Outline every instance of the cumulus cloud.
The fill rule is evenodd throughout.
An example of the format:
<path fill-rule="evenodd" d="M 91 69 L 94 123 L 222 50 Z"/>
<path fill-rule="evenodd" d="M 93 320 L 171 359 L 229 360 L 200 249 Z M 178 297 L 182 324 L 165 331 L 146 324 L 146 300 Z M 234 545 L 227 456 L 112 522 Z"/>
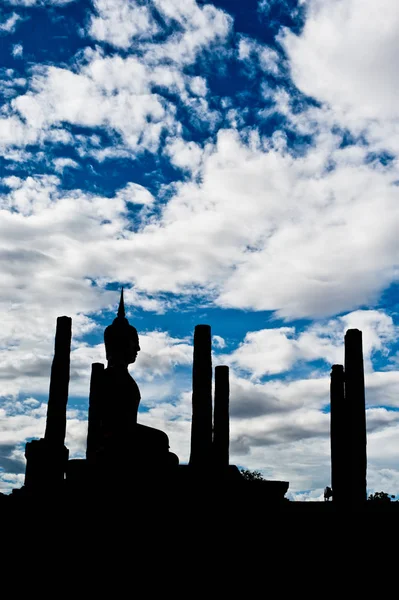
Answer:
<path fill-rule="evenodd" d="M 113 145 L 122 142 L 122 149 L 127 156 L 144 151 L 157 152 L 162 134 L 167 132 L 171 142 L 180 131 L 180 126 L 175 118 L 176 106 L 166 95 L 175 93 L 196 120 L 213 121 L 215 117 L 206 100 L 206 85 L 201 77 L 182 74 L 176 66 L 163 64 L 151 65 L 143 59 L 132 55 L 125 58 L 118 56 L 106 56 L 98 50 L 86 49 L 80 58 L 78 68 L 74 70 L 53 66 L 36 66 L 29 81 L 29 87 L 26 93 L 17 95 L 3 112 L 0 122 L 0 142 L 4 148 L 48 141 L 56 142 L 55 134 L 65 135 L 61 143 L 70 143 L 74 139 L 70 133 L 61 129 L 63 124 L 93 128 L 102 128 L 111 135 Z M 97 148 L 97 153 L 103 153 L 102 159 L 107 156 L 107 148 Z"/>
<path fill-rule="evenodd" d="M 175 193 L 162 208 L 158 219 L 144 220 L 135 235 L 127 229 L 127 220 L 116 216 L 115 211 L 125 211 L 125 202 L 120 195 L 112 205 L 106 199 L 86 200 L 77 193 L 70 193 L 60 202 L 50 203 L 48 192 L 32 192 L 33 181 L 30 177 L 22 188 L 11 192 L 4 207 L 15 207 L 22 215 L 4 214 L 4 219 L 23 225 L 22 214 L 28 216 L 33 201 L 38 208 L 41 202 L 48 203 L 49 212 L 43 210 L 41 218 L 56 212 L 62 219 L 67 203 L 73 205 L 71 214 L 79 215 L 81 232 L 83 211 L 76 212 L 79 203 L 87 206 L 102 205 L 103 218 L 110 220 L 104 213 L 115 215 L 113 224 L 102 224 L 102 231 L 120 238 L 108 243 L 105 237 L 96 247 L 97 260 L 104 259 L 102 274 L 88 266 L 90 255 L 86 247 L 85 256 L 76 271 L 91 277 L 106 276 L 114 267 L 114 276 L 135 283 L 138 290 L 146 294 L 165 292 L 192 294 L 199 287 L 212 293 L 218 306 L 275 311 L 284 318 L 327 316 L 377 302 L 380 294 L 398 275 L 396 233 L 399 222 L 397 192 L 392 171 L 383 171 L 356 159 L 352 164 L 343 164 L 332 171 L 325 170 L 325 161 L 329 155 L 322 144 L 336 143 L 327 136 L 325 141 L 301 158 L 294 158 L 283 150 L 267 147 L 255 132 L 246 142 L 233 130 L 219 131 L 216 145 L 202 150 L 197 146 L 172 145 L 170 151 L 174 161 L 193 169 L 201 162 L 201 179 L 176 184 Z M 141 198 L 151 199 L 149 192 L 136 186 L 133 198 L 140 189 Z M 118 249 L 118 260 L 113 258 L 116 245 Z M 85 218 L 86 226 L 95 221 Z M 341 152 L 333 145 L 336 156 Z M 69 216 L 63 227 L 72 221 Z"/>
<path fill-rule="evenodd" d="M 232 23 L 231 16 L 209 3 L 199 6 L 196 0 L 188 0 L 183 3 L 173 0 L 152 0 L 147 6 L 135 1 L 129 3 L 124 0 L 94 0 L 95 12 L 90 21 L 89 34 L 98 41 L 106 42 L 119 48 L 128 49 L 134 44 L 139 44 L 147 60 L 154 62 L 168 60 L 181 65 L 193 63 L 200 52 L 224 41 L 228 36 Z M 156 39 L 158 34 L 162 34 L 162 39 Z M 159 20 L 164 23 L 161 30 Z M 158 15 L 158 21 L 153 14 Z"/>
<path fill-rule="evenodd" d="M 159 31 L 159 29 L 149 7 L 135 2 L 126 2 L 126 0 L 94 0 L 95 17 L 92 15 L 89 30 L 89 34 L 97 40 L 103 42 L 105 41 L 117 47 L 127 49 L 135 38 L 144 39 L 150 38 Z"/>
<path fill-rule="evenodd" d="M 280 327 L 248 332 L 243 341 L 231 354 L 222 356 L 221 359 L 238 368 L 250 373 L 253 378 L 257 378 L 267 375 L 284 373 L 292 369 L 296 364 L 322 360 L 328 365 L 344 363 L 344 335 L 347 330 L 357 328 L 361 330 L 363 335 L 363 354 L 366 374 L 373 372 L 372 357 L 376 351 L 387 356 L 398 337 L 399 328 L 393 321 L 392 317 L 382 311 L 370 310 L 359 310 L 326 322 L 315 323 L 307 327 L 302 332 L 297 332 L 295 327 Z"/>
<path fill-rule="evenodd" d="M 173 127 L 171 108 L 165 105 L 160 97 L 152 93 L 148 87 L 144 72 L 139 62 L 129 57 L 122 70 L 116 65 L 124 59 L 116 58 L 96 59 L 80 74 L 56 67 L 41 70 L 33 79 L 31 83 L 35 90 L 13 100 L 13 106 L 31 128 L 38 132 L 62 121 L 90 127 L 109 126 L 123 137 L 128 146 L 135 149 L 140 143 L 144 149 L 157 149 L 160 134 L 164 127 Z M 116 83 L 113 79 L 113 75 L 125 79 Z M 121 87 L 115 95 L 115 86 Z"/>
<path fill-rule="evenodd" d="M 256 377 L 272 373 L 279 373 L 287 370 L 292 367 L 296 359 L 295 345 L 290 337 L 294 332 L 294 328 L 283 327 L 283 328 L 261 330 L 247 333 L 243 342 L 234 352 L 229 358 L 231 362 L 245 370 L 250 371 Z"/>
<path fill-rule="evenodd" d="M 162 86 L 169 91 L 176 90 L 191 108 L 191 93 L 206 93 L 206 85 L 196 77 L 186 78 L 178 69 L 162 64 L 150 69 L 145 61 L 136 57 L 105 56 L 98 51 L 86 51 L 75 71 L 57 67 L 37 68 L 32 77 L 29 91 L 11 101 L 14 112 L 0 119 L 0 134 L 4 144 L 25 145 L 56 134 L 61 123 L 105 128 L 124 142 L 119 147 L 90 149 L 99 160 L 145 150 L 157 151 L 163 131 L 171 131 L 164 154 L 176 166 L 195 176 L 198 180 L 177 185 L 175 194 L 161 212 L 159 221 L 153 220 L 133 238 L 125 234 L 125 249 L 136 256 L 131 272 L 138 288 L 145 293 L 155 294 L 161 291 L 190 293 L 196 289 L 208 290 L 220 306 L 275 311 L 284 318 L 317 317 L 353 309 L 360 305 L 375 303 L 383 289 L 397 277 L 396 242 L 397 220 L 397 166 L 386 171 L 366 162 L 368 148 L 341 148 L 341 138 L 320 124 L 313 145 L 304 156 L 294 157 L 288 152 L 283 133 L 264 140 L 255 129 L 245 137 L 230 129 L 219 131 L 216 144 L 205 146 L 181 138 L 173 104 L 151 89 L 153 85 Z M 155 3 L 167 21 L 203 25 L 205 16 L 219 22 L 226 14 L 207 5 L 201 8 L 191 2 L 183 9 L 169 0 Z M 244 38 L 239 42 L 242 59 L 250 55 L 254 41 Z M 311 118 L 307 111 L 296 119 L 298 128 Z M 148 206 L 152 202 L 150 193 L 141 187 L 141 201 L 146 196 Z M 186 235 L 195 241 L 187 253 Z M 169 260 L 158 261 L 161 248 Z M 282 91 L 278 99 L 279 110 L 283 110 Z M 320 13 L 309 11 L 308 21 Z M 308 39 L 304 33 L 295 43 Z M 123 268 L 126 280 L 132 275 Z M 131 197 L 138 198 L 137 186 Z M 286 110 L 290 111 L 289 95 Z M 334 169 L 327 168 L 332 161 Z"/>
<path fill-rule="evenodd" d="M 396 229 L 399 218 L 397 206 L 397 187 L 393 186 L 394 173 L 379 170 L 358 160 L 355 164 L 344 164 L 333 171 L 325 170 L 327 154 L 323 144 L 332 144 L 336 156 L 340 154 L 335 141 L 327 136 L 320 147 L 316 146 L 301 158 L 294 158 L 283 150 L 264 145 L 255 132 L 245 143 L 234 130 L 219 131 L 216 147 L 203 153 L 202 177 L 198 183 L 191 181 L 177 185 L 175 194 L 164 208 L 158 222 L 154 221 L 132 240 L 136 262 L 134 269 L 136 283 L 143 289 L 153 293 L 158 290 L 174 292 L 189 291 L 199 285 L 217 292 L 215 300 L 220 306 L 261 310 L 274 310 L 284 318 L 325 316 L 352 309 L 362 304 L 376 302 L 380 293 L 397 277 Z M 159 262 L 159 250 L 162 246 L 168 257 L 167 263 Z M 148 269 L 141 275 L 140 261 L 144 256 Z M 186 240 L 189 236 L 191 243 L 187 248 Z"/>
<path fill-rule="evenodd" d="M 230 32 L 232 24 L 232 18 L 226 13 L 211 4 L 204 4 L 201 8 L 195 0 L 189 0 L 183 4 L 175 0 L 154 0 L 154 4 L 166 20 L 173 21 L 179 25 L 182 31 L 170 37 L 164 44 L 149 49 L 150 55 L 161 56 L 182 64 L 189 64 L 194 62 L 199 52 L 225 41 Z"/>
<path fill-rule="evenodd" d="M 165 152 L 170 158 L 172 164 L 181 169 L 186 170 L 192 173 L 197 173 L 202 161 L 203 153 L 203 149 L 196 143 L 192 141 L 187 142 L 180 138 L 174 138 L 168 145 Z"/>
<path fill-rule="evenodd" d="M 307 4 L 307 14 L 304 29 L 298 37 L 287 30 L 283 39 L 289 55 L 294 80 L 306 93 L 326 102 L 344 113 L 348 111 L 363 119 L 381 116 L 390 118 L 399 116 L 396 101 L 399 82 L 396 69 L 396 57 L 399 49 L 397 31 L 399 24 L 399 18 L 396 2 L 392 0 L 383 0 L 377 5 L 370 0 L 351 0 L 344 2 L 309 0 Z"/>
<path fill-rule="evenodd" d="M 399 16 L 395 0 L 382 0 L 378 5 L 371 0 L 351 0 L 344 2 L 308 0 L 306 4 L 306 18 L 303 30 L 298 36 L 286 29 L 280 37 L 289 58 L 293 80 L 302 91 L 331 107 L 336 118 L 345 126 L 358 133 L 365 132 L 371 142 L 399 149 L 396 141 L 399 116 L 397 102 L 399 80 L 397 76 L 396 59 L 399 49 L 397 32 L 399 24 Z"/>

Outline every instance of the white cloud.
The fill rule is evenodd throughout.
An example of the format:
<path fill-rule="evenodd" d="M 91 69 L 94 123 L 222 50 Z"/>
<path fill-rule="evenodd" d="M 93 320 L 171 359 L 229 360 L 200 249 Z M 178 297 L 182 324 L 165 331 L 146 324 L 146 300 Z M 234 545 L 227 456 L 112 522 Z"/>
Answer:
<path fill-rule="evenodd" d="M 14 45 L 12 49 L 12 54 L 14 58 L 22 58 L 23 54 L 23 48 L 22 44 L 14 44 Z"/>
<path fill-rule="evenodd" d="M 204 96 L 206 95 L 208 90 L 206 80 L 202 77 L 198 76 L 194 76 L 190 81 L 190 88 L 192 92 L 196 95 L 200 96 Z"/>
<path fill-rule="evenodd" d="M 134 1 L 118 0 L 95 0 L 96 15 L 92 17 L 89 30 L 89 34 L 97 40 L 109 43 L 119 48 L 128 49 L 134 44 L 139 45 L 140 49 L 145 51 L 146 60 L 157 63 L 166 59 L 182 65 L 193 63 L 200 52 L 225 40 L 229 33 L 232 22 L 231 17 L 221 10 L 210 4 L 199 6 L 195 0 L 186 0 L 183 4 L 177 0 L 153 0 L 147 6 Z M 167 36 L 165 41 L 147 41 L 157 37 L 157 33 L 165 33 L 173 23 L 175 29 Z M 155 10 L 166 25 L 162 32 L 153 14 Z"/>
<path fill-rule="evenodd" d="M 12 69 L 7 69 L 1 73 L 0 78 L 0 90 L 3 95 L 5 99 L 13 98 L 21 92 L 21 87 L 25 87 L 27 82 L 26 79 L 17 76 L 17 73 Z"/>
<path fill-rule="evenodd" d="M 178 94 L 180 101 L 186 105 L 193 119 L 210 123 L 215 122 L 215 113 L 211 111 L 205 98 L 206 88 L 202 78 L 183 75 L 177 67 L 169 65 L 150 66 L 145 61 L 134 56 L 123 58 L 116 55 L 105 57 L 100 51 L 87 49 L 79 59 L 79 66 L 76 72 L 55 66 L 35 68 L 26 93 L 16 96 L 3 111 L 4 115 L 0 120 L 0 138 L 2 147 L 24 146 L 30 143 L 46 141 L 57 142 L 56 135 L 61 143 L 71 143 L 71 134 L 60 128 L 65 123 L 93 128 L 101 127 L 112 135 L 114 144 L 109 149 L 102 147 L 90 148 L 89 153 L 97 153 L 100 161 L 118 151 L 129 157 L 136 152 L 149 151 L 154 153 L 158 150 L 162 133 L 167 131 L 170 140 L 181 130 L 175 118 L 176 107 L 172 101 L 162 95 L 162 90 L 168 93 Z"/>
<path fill-rule="evenodd" d="M 187 0 L 183 3 L 178 0 L 153 0 L 154 5 L 164 19 L 179 26 L 180 31 L 176 29 L 163 43 L 148 45 L 147 54 L 149 60 L 168 59 L 182 65 L 194 63 L 199 53 L 225 42 L 230 32 L 232 25 L 232 17 L 211 4 L 198 5 L 196 0 Z"/>
<path fill-rule="evenodd" d="M 187 142 L 180 138 L 176 138 L 168 143 L 165 153 L 169 156 L 172 164 L 184 170 L 187 170 L 193 173 L 197 172 L 201 163 L 203 155 L 203 150 L 198 144 L 192 141 Z"/>
<path fill-rule="evenodd" d="M 377 351 L 388 356 L 390 347 L 398 339 L 399 327 L 394 324 L 392 317 L 382 311 L 370 310 L 359 310 L 326 322 L 315 323 L 307 327 L 301 332 L 296 332 L 294 327 L 280 327 L 248 332 L 243 341 L 230 355 L 224 355 L 222 359 L 233 365 L 250 373 L 252 377 L 258 378 L 266 375 L 282 373 L 290 370 L 299 362 L 322 360 L 331 365 L 344 363 L 344 336 L 347 329 L 359 328 L 363 335 L 363 353 L 366 372 L 373 372 L 371 360 L 372 354 Z"/>
<path fill-rule="evenodd" d="M 250 73 L 254 76 L 257 74 L 255 67 L 257 63 L 259 67 L 264 73 L 276 75 L 279 73 L 279 66 L 280 58 L 276 51 L 267 46 L 256 41 L 250 37 L 246 36 L 241 36 L 238 45 L 238 57 L 240 61 L 244 61 Z"/>
<path fill-rule="evenodd" d="M 16 13 L 12 13 L 4 22 L 0 22 L 0 32 L 2 31 L 8 33 L 12 33 L 14 32 L 16 28 L 16 24 L 21 20 L 21 17 Z"/>
<path fill-rule="evenodd" d="M 139 184 L 130 182 L 126 187 L 122 189 L 117 192 L 117 197 L 122 198 L 125 202 L 129 202 L 134 204 L 146 206 L 151 206 L 154 202 L 154 198 L 150 192 L 146 188 Z"/>
<path fill-rule="evenodd" d="M 19 489 L 23 485 L 25 476 L 22 474 L 8 473 L 0 471 L 0 493 L 7 494 L 11 493 L 12 489 Z"/>
<path fill-rule="evenodd" d="M 51 318 L 55 309 L 49 306 L 46 310 L 16 305 L 14 310 L 0 310 L 4 322 L 0 350 L 1 365 L 0 378 L 2 382 L 1 395 L 15 397 L 20 393 L 26 395 L 47 394 L 53 353 L 56 318 Z M 133 376 L 144 385 L 146 391 L 143 395 L 143 403 L 148 401 L 148 393 L 155 394 L 160 401 L 162 394 L 171 394 L 170 378 L 175 367 L 191 365 L 193 352 L 191 341 L 174 338 L 165 332 L 153 331 L 142 332 L 132 316 L 129 320 L 138 327 L 141 347 L 136 363 L 131 367 Z M 82 336 L 92 333 L 102 335 L 94 319 L 76 313 L 72 306 L 64 313 L 72 317 L 72 337 L 70 397 L 88 397 L 91 364 L 95 362 L 106 362 L 104 344 L 90 345 L 81 341 Z M 126 307 L 134 300 L 134 290 L 125 290 Z M 106 297 L 115 299 L 115 293 L 109 292 Z M 42 298 L 43 307 L 47 298 Z M 114 319 L 111 312 L 110 323 Z M 151 381 L 154 385 L 151 391 Z"/>
<path fill-rule="evenodd" d="M 338 121 L 358 132 L 364 130 L 373 138 L 390 138 L 389 130 L 397 132 L 399 113 L 397 101 L 399 82 L 396 65 L 399 48 L 398 36 L 399 18 L 396 0 L 382 0 L 378 4 L 370 0 L 325 1 L 309 0 L 306 4 L 306 19 L 303 31 L 297 36 L 287 29 L 281 38 L 290 60 L 292 74 L 295 84 L 305 93 L 316 98 L 331 107 Z"/>
<path fill-rule="evenodd" d="M 140 344 L 141 350 L 137 362 L 137 375 L 150 380 L 157 376 L 161 376 L 171 372 L 174 367 L 180 365 L 191 365 L 192 361 L 193 351 L 192 345 L 186 341 L 173 338 L 165 332 L 155 331 L 140 335 Z"/>
<path fill-rule="evenodd" d="M 67 168 L 79 168 L 79 164 L 75 161 L 73 159 L 67 158 L 57 158 L 53 160 L 54 166 L 54 170 L 58 173 L 63 173 L 64 169 Z"/>
<path fill-rule="evenodd" d="M 295 340 L 289 339 L 296 331 L 291 327 L 281 327 L 283 328 L 270 329 L 248 332 L 245 337 L 244 341 L 232 354 L 228 359 L 234 364 L 245 370 L 250 371 L 255 377 L 259 377 L 265 374 L 280 373 L 285 371 L 292 367 L 297 358 L 295 344 Z"/>
<path fill-rule="evenodd" d="M 39 73 L 30 81 L 37 93 L 30 92 L 13 100 L 13 106 L 32 128 L 38 130 L 50 127 L 64 121 L 72 124 L 90 127 L 110 127 L 124 138 L 126 144 L 135 150 L 139 145 L 152 151 L 158 147 L 160 133 L 166 127 L 173 130 L 173 111 L 163 101 L 161 97 L 151 93 L 145 78 L 145 71 L 137 60 L 129 58 L 125 61 L 117 57 L 113 58 L 93 60 L 79 75 L 65 69 L 50 67 Z M 116 83 L 115 77 L 120 78 Z"/>
<path fill-rule="evenodd" d="M 293 158 L 284 150 L 275 149 L 269 140 L 262 140 L 255 130 L 245 142 L 233 130 L 221 130 L 215 148 L 207 148 L 202 157 L 201 180 L 197 183 L 191 181 L 177 185 L 175 194 L 164 208 L 158 221 L 153 221 L 131 240 L 132 253 L 136 258 L 132 271 L 139 288 L 153 293 L 160 290 L 175 292 L 188 291 L 199 285 L 214 293 L 219 306 L 263 310 L 276 310 L 283 318 L 327 316 L 376 302 L 380 294 L 397 276 L 397 230 L 399 219 L 397 198 L 398 188 L 393 185 L 394 173 L 377 169 L 356 158 L 349 165 L 345 158 L 334 171 L 325 170 L 325 165 L 331 155 L 339 159 L 341 152 L 333 135 L 327 134 L 303 157 Z M 159 260 L 160 248 L 169 258 L 164 262 Z M 175 151 L 173 160 L 181 160 L 185 155 Z M 143 259 L 146 264 L 145 273 L 140 265 Z M 188 153 L 186 164 L 192 159 Z"/>
<path fill-rule="evenodd" d="M 87 442 L 87 412 L 84 419 L 74 418 L 70 416 L 67 421 L 67 426 L 65 444 L 69 450 L 71 457 L 78 458 L 85 458 Z"/>
<path fill-rule="evenodd" d="M 152 15 L 149 7 L 144 5 L 140 5 L 135 2 L 128 2 L 125 0 L 94 0 L 94 7 L 96 11 L 96 16 L 92 16 L 89 29 L 89 34 L 98 41 L 107 42 L 119 48 L 127 49 L 132 43 L 134 39 L 148 39 L 159 31 L 159 29 Z"/>
<path fill-rule="evenodd" d="M 306 155 L 294 158 L 287 152 L 285 136 L 277 134 L 271 139 L 262 139 L 256 129 L 241 136 L 234 130 L 220 130 L 215 147 L 209 143 L 204 150 L 194 141 L 182 141 L 173 103 L 152 92 L 153 84 L 178 93 L 189 108 L 196 106 L 197 113 L 205 117 L 209 112 L 204 98 L 196 97 L 197 106 L 190 95 L 200 82 L 195 78 L 187 78 L 177 68 L 156 63 L 152 67 L 135 57 L 105 57 L 98 51 L 87 51 L 80 60 L 77 72 L 55 67 L 35 70 L 28 93 L 13 99 L 14 115 L 6 114 L 0 121 L 0 136 L 5 144 L 16 145 L 61 135 L 61 122 L 103 128 L 123 139 L 112 151 L 95 144 L 82 150 L 103 160 L 106 156 L 157 150 L 162 132 L 168 130 L 166 153 L 173 164 L 195 175 L 197 183 L 190 181 L 176 186 L 176 192 L 160 214 L 135 234 L 124 230 L 119 272 L 122 279 L 135 282 L 137 290 L 153 295 L 163 291 L 190 293 L 194 290 L 206 289 L 220 306 L 275 311 L 284 318 L 324 316 L 354 309 L 360 305 L 374 304 L 382 291 L 397 277 L 397 248 L 396 233 L 399 219 L 397 197 L 397 164 L 386 170 L 365 162 L 368 148 L 340 148 L 341 138 L 329 131 L 333 123 L 321 120 L 329 113 L 308 111 L 297 117 L 297 128 L 309 126 L 312 113 L 319 119 L 313 146 Z M 167 1 L 156 3 L 164 17 L 183 24 L 189 21 L 200 27 L 214 14 L 215 23 L 225 15 L 207 5 L 200 9 L 194 2 L 183 6 Z M 286 104 L 279 98 L 279 108 L 293 118 L 288 95 Z M 140 187 L 140 202 L 145 196 L 151 204 L 150 193 Z M 337 166 L 332 171 L 325 168 L 331 161 Z M 135 257 L 128 267 L 127 255 Z M 193 243 L 187 248 L 187 235 Z"/>
<path fill-rule="evenodd" d="M 86 216 L 86 207 L 101 206 L 104 220 L 112 218 L 113 223 L 101 223 L 101 240 L 95 228 L 90 231 L 96 240 L 95 254 L 90 252 L 86 237 L 84 257 L 71 267 L 75 277 L 113 277 L 134 283 L 137 291 L 152 296 L 164 292 L 194 293 L 203 288 L 222 306 L 276 311 L 284 318 L 327 316 L 377 302 L 380 293 L 397 277 L 398 188 L 391 184 L 396 174 L 363 163 L 363 157 L 352 156 L 350 163 L 344 150 L 339 150 L 334 136 L 326 133 L 304 157 L 293 158 L 284 150 L 275 149 L 269 140 L 262 140 L 255 130 L 244 140 L 233 130 L 219 131 L 216 147 L 209 144 L 203 151 L 198 146 L 177 141 L 170 142 L 169 152 L 174 162 L 185 168 L 196 169 L 201 176 L 197 180 L 176 184 L 174 194 L 156 218 L 147 219 L 144 213 L 135 233 L 130 230 L 126 218 L 117 217 L 118 211 L 125 212 L 125 202 L 134 188 L 130 185 L 111 203 L 106 199 L 87 200 L 80 192 L 69 192 L 63 199 L 52 181 L 51 193 L 56 201 L 50 199 L 49 192 L 29 178 L 19 191 L 14 189 L 3 201 L 3 208 L 18 210 L 22 215 L 3 214 L 3 218 L 27 230 L 31 224 L 23 221 L 22 214 L 29 215 L 31 210 L 41 210 L 41 220 L 57 213 L 62 229 L 72 227 L 70 214 L 77 220 L 71 235 L 76 241 L 68 247 L 68 264 L 82 254 L 75 232 L 92 229 L 98 218 Z M 135 201 L 139 197 L 151 203 L 151 195 L 143 188 L 134 185 Z M 337 168 L 331 172 L 324 168 L 331 155 L 337 159 Z M 72 212 L 64 213 L 66 206 L 72 206 Z M 63 243 L 50 236 L 57 246 Z M 41 247 L 49 245 L 47 240 L 40 242 Z"/>
<path fill-rule="evenodd" d="M 212 341 L 213 347 L 220 349 L 224 348 L 226 347 L 226 343 L 224 339 L 221 336 L 215 335 L 212 336 Z"/>
<path fill-rule="evenodd" d="M 22 122 L 18 117 L 13 115 L 14 116 L 0 117 L 0 147 L 4 148 L 6 151 L 11 147 L 24 147 L 37 141 L 39 134 L 38 130 Z"/>
<path fill-rule="evenodd" d="M 281 479 L 290 482 L 290 491 L 295 493 L 304 490 L 324 489 L 325 485 L 330 485 L 330 464 L 329 415 L 319 410 L 329 404 L 329 378 L 298 380 L 289 382 L 275 381 L 259 384 L 236 378 L 233 373 L 231 389 L 231 462 L 259 470 L 269 479 Z M 390 469 L 397 474 L 398 455 L 396 442 L 397 436 L 399 413 L 379 408 L 367 410 L 368 452 L 368 488 L 372 491 L 383 490 L 380 469 Z M 376 373 L 366 376 L 366 398 L 370 395 L 369 391 L 374 387 L 376 404 L 382 405 L 388 396 L 397 397 L 399 386 L 398 372 L 394 375 L 387 373 Z M 393 493 L 398 491 L 392 487 Z"/>

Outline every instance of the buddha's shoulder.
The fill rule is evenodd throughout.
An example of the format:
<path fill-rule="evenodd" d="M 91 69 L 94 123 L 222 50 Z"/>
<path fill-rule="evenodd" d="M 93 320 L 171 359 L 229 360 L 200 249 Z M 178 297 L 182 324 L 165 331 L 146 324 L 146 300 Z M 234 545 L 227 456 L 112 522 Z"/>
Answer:
<path fill-rule="evenodd" d="M 138 392 L 139 394 L 139 388 L 135 380 L 126 369 L 120 369 L 113 367 L 109 367 L 104 370 L 103 375 L 103 381 L 106 386 L 122 386 L 130 388 Z"/>

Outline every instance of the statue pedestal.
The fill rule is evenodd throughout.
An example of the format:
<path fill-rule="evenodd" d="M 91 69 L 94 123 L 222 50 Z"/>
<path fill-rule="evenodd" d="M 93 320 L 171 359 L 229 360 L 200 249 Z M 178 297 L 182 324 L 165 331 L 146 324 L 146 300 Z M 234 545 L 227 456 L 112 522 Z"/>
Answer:
<path fill-rule="evenodd" d="M 27 460 L 25 478 L 25 487 L 30 490 L 41 490 L 59 486 L 63 484 L 69 454 L 69 450 L 63 445 L 58 445 L 44 438 L 37 440 L 33 440 L 27 443 L 25 449 L 25 456 Z"/>

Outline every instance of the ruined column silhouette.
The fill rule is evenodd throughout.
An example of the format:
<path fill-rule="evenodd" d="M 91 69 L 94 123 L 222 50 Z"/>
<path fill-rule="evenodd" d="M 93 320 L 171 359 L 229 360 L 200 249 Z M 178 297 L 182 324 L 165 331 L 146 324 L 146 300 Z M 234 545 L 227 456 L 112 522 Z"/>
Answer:
<path fill-rule="evenodd" d="M 70 372 L 70 355 L 72 328 L 72 318 L 65 316 L 57 318 L 54 355 L 51 371 L 45 435 L 45 439 L 52 443 L 64 445 L 66 429 L 66 415 L 68 396 Z"/>
<path fill-rule="evenodd" d="M 192 416 L 190 466 L 198 468 L 205 468 L 209 466 L 211 462 L 212 444 L 212 369 L 211 346 L 211 327 L 208 325 L 198 325 L 195 327 L 194 338 L 193 369 L 192 376 Z"/>
<path fill-rule="evenodd" d="M 214 415 L 213 448 L 213 464 L 218 469 L 227 469 L 229 465 L 229 366 L 216 366 L 215 371 Z"/>
<path fill-rule="evenodd" d="M 349 417 L 351 443 L 350 464 L 351 492 L 350 496 L 353 503 L 358 504 L 367 500 L 367 489 L 366 474 L 367 470 L 366 433 L 365 392 L 362 341 L 362 332 L 357 329 L 351 329 L 346 332 L 345 339 L 345 401 Z"/>
<path fill-rule="evenodd" d="M 32 489 L 45 489 L 53 485 L 57 486 L 63 482 L 69 453 L 64 444 L 66 431 L 66 416 L 69 386 L 70 370 L 70 355 L 72 328 L 72 319 L 66 316 L 57 318 L 54 355 L 51 371 L 45 435 L 43 439 L 30 441 L 26 444 L 25 455 L 27 460 L 25 476 L 25 486 Z"/>
<path fill-rule="evenodd" d="M 330 389 L 330 432 L 331 454 L 331 485 L 333 493 L 333 502 L 339 504 L 347 501 L 349 493 L 350 483 L 350 462 L 348 459 L 348 455 L 351 445 L 351 440 L 349 435 L 348 408 L 345 403 L 344 372 L 343 365 L 336 364 L 332 366 Z"/>
<path fill-rule="evenodd" d="M 100 411 L 101 395 L 103 382 L 104 364 L 100 363 L 93 363 L 92 366 L 90 384 L 89 406 L 88 417 L 88 430 L 87 441 L 86 458 L 90 460 L 94 459 L 97 450 L 98 450 L 100 442 L 100 420 L 101 416 Z"/>

